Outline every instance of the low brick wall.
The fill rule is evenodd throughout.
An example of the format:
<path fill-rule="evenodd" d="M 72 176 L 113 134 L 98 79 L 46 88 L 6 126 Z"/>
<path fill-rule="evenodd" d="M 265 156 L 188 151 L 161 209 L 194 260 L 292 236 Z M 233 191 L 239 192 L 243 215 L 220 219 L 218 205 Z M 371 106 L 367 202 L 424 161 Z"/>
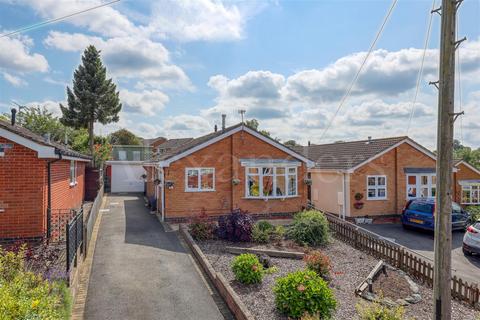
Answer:
<path fill-rule="evenodd" d="M 210 279 L 237 320 L 254 320 L 254 318 L 235 292 L 223 275 L 215 271 L 204 254 L 195 242 L 184 225 L 180 225 L 180 233 L 199 262 L 201 267 Z"/>
<path fill-rule="evenodd" d="M 266 219 L 264 220 L 273 219 L 292 219 L 294 215 L 299 212 L 281 213 L 248 213 L 251 215 L 254 220 L 261 220 Z M 185 223 L 191 220 L 194 217 L 172 217 L 174 218 L 165 217 L 165 222 L 172 223 L 172 224 L 181 223 Z M 207 218 L 212 221 L 217 221 L 221 217 L 227 217 L 230 215 L 212 215 Z"/>

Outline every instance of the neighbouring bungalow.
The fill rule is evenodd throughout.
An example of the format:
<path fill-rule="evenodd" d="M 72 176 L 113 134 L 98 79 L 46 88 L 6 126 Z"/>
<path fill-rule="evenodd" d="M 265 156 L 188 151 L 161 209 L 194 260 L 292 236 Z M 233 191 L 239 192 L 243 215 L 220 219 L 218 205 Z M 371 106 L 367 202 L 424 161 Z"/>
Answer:
<path fill-rule="evenodd" d="M 236 209 L 244 210 L 262 217 L 281 217 L 288 216 L 305 208 L 307 204 L 307 167 L 314 164 L 299 153 L 241 123 L 227 128 L 222 124 L 222 129 L 198 138 L 172 141 L 155 159 L 144 164 L 147 171 L 147 195 L 163 221 L 183 221 L 203 212 L 211 216 L 225 215 Z"/>
<path fill-rule="evenodd" d="M 17 239 L 30 240 L 38 240 L 49 236 L 56 237 L 65 230 L 65 224 L 72 217 L 73 211 L 81 207 L 84 199 L 85 167 L 92 158 L 69 149 L 65 146 L 52 141 L 47 137 L 41 137 L 18 125 L 0 120 L 0 241 L 12 241 Z"/>
<path fill-rule="evenodd" d="M 363 217 L 375 218 L 379 220 L 398 219 L 399 215 L 408 200 L 416 198 L 434 198 L 436 191 L 436 156 L 426 148 L 422 146 L 407 136 L 379 139 L 370 139 L 361 141 L 343 142 L 294 148 L 305 156 L 315 162 L 315 166 L 308 170 L 312 181 L 310 194 L 311 200 L 316 208 L 352 219 Z M 475 205 L 480 204 L 480 171 L 464 161 L 457 161 L 454 168 L 454 200 L 463 205 Z"/>

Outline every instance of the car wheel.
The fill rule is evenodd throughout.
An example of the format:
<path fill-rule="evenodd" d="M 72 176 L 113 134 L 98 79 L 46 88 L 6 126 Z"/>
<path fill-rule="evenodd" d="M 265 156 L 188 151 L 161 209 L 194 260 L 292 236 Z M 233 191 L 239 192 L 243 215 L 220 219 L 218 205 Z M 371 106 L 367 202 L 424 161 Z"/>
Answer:
<path fill-rule="evenodd" d="M 464 248 L 462 248 L 464 254 L 468 256 L 472 256 L 472 252 L 471 252 Z"/>
<path fill-rule="evenodd" d="M 411 230 L 412 227 L 408 225 L 404 224 L 402 224 L 403 229 L 407 230 Z"/>

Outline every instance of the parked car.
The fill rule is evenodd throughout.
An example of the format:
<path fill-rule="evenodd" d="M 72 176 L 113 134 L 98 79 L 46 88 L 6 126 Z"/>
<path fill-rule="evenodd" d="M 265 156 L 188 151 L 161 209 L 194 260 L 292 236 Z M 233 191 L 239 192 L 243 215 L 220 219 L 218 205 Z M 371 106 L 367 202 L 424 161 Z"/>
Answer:
<path fill-rule="evenodd" d="M 480 254 L 480 220 L 468 227 L 463 240 L 463 250 L 464 254 L 469 255 L 476 254 Z"/>
<path fill-rule="evenodd" d="M 427 230 L 434 230 L 434 223 L 435 201 L 434 199 L 423 199 L 417 199 L 409 200 L 403 210 L 401 218 L 402 224 L 405 228 L 411 227 L 424 229 Z M 470 216 L 468 212 L 464 211 L 461 206 L 454 202 L 452 202 L 452 230 L 463 230 L 467 227 Z"/>

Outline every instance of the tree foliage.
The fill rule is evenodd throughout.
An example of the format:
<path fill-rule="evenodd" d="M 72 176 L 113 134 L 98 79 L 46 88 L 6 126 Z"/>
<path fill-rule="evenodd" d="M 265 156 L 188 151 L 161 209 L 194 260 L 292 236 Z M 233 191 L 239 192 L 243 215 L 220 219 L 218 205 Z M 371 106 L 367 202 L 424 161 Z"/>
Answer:
<path fill-rule="evenodd" d="M 141 145 L 142 143 L 141 139 L 127 129 L 121 129 L 115 132 L 114 132 L 109 136 L 109 140 L 112 145 Z"/>
<path fill-rule="evenodd" d="M 288 140 L 284 142 L 284 145 L 289 147 L 293 147 L 298 146 L 298 145 L 295 140 Z"/>
<path fill-rule="evenodd" d="M 119 118 L 118 114 L 122 106 L 116 86 L 111 79 L 107 79 L 107 72 L 100 58 L 100 51 L 96 49 L 92 44 L 85 49 L 82 58 L 82 64 L 74 71 L 73 89 L 67 86 L 67 98 L 68 106 L 59 105 L 63 115 L 60 121 L 64 124 L 78 129 L 83 128 L 88 129 L 89 139 L 89 148 L 92 155 L 94 151 L 94 123 L 99 122 L 103 124 L 107 124 L 113 122 L 118 122 Z"/>
<path fill-rule="evenodd" d="M 58 117 L 57 117 L 44 106 L 25 107 L 17 113 L 16 124 L 29 130 L 36 134 L 41 135 L 50 134 L 50 139 L 55 142 L 67 145 L 71 149 L 84 154 L 89 154 L 89 135 L 87 130 L 83 128 L 77 129 L 72 128 L 61 123 Z M 94 150 L 93 157 L 100 164 L 109 159 L 112 148 L 105 137 L 94 136 Z M 1 115 L 5 120 L 10 121 L 10 114 Z"/>
<path fill-rule="evenodd" d="M 454 140 L 454 157 L 457 159 L 461 159 L 478 168 L 480 168 L 480 148 L 476 149 L 462 145 L 460 141 L 458 140 Z"/>

